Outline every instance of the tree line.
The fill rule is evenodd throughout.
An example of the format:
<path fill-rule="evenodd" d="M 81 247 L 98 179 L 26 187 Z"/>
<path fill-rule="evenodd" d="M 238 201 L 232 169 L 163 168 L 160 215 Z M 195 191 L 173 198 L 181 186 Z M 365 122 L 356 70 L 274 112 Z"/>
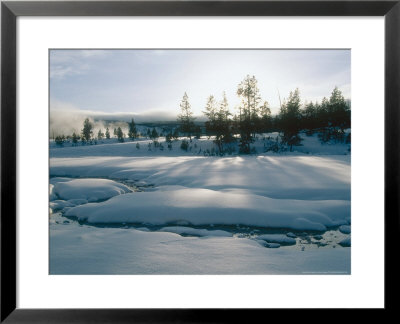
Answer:
<path fill-rule="evenodd" d="M 283 148 L 289 148 L 291 151 L 293 146 L 301 143 L 300 131 L 305 131 L 308 136 L 317 131 L 320 141 L 325 142 L 333 140 L 337 142 L 350 141 L 350 134 L 346 134 L 345 130 L 351 126 L 350 120 L 351 108 L 339 89 L 335 86 L 329 98 L 323 98 L 321 102 L 307 102 L 302 105 L 298 88 L 290 92 L 288 98 L 281 103 L 279 113 L 273 116 L 268 101 L 262 100 L 256 78 L 248 75 L 238 85 L 236 92 L 241 101 L 236 113 L 231 113 L 225 91 L 219 101 L 213 94 L 208 97 L 202 114 L 207 118 L 203 131 L 199 124 L 195 122 L 195 118 L 186 91 L 180 103 L 180 113 L 177 119 L 179 126 L 171 130 L 165 134 L 165 139 L 168 149 L 172 148 L 171 143 L 173 139 L 177 140 L 182 135 L 187 137 L 191 140 L 192 136 L 199 138 L 202 134 L 213 138 L 219 153 L 223 153 L 232 149 L 229 143 L 238 143 L 240 153 L 245 154 L 252 153 L 251 143 L 255 141 L 257 134 L 263 134 L 271 132 L 279 132 L 279 137 L 273 145 L 273 150 L 277 151 Z M 77 145 L 79 141 L 83 144 L 96 144 L 98 140 L 111 138 L 110 130 L 107 126 L 104 134 L 101 129 L 94 135 L 94 124 L 87 117 L 83 123 L 83 127 L 80 133 L 75 132 L 70 136 L 58 136 L 54 139 L 57 145 L 62 145 L 67 139 L 72 141 L 73 145 Z M 113 129 L 113 134 L 121 143 L 127 137 L 133 140 L 140 136 L 133 118 L 128 123 L 128 135 L 119 127 Z M 158 144 L 157 139 L 162 135 L 154 128 L 147 130 L 147 137 L 154 141 L 154 145 Z M 180 147 L 187 151 L 188 143 L 185 139 Z"/>
<path fill-rule="evenodd" d="M 92 144 L 94 142 L 95 144 L 97 140 L 109 139 L 111 138 L 110 131 L 107 126 L 104 134 L 100 128 L 96 137 L 94 134 L 94 126 L 92 122 L 87 117 L 83 123 L 83 128 L 80 133 L 73 132 L 72 136 L 68 136 L 62 135 L 56 136 L 54 140 L 57 145 L 62 145 L 66 140 L 71 139 L 72 143 L 76 145 L 80 140 L 84 144 L 88 143 Z M 136 125 L 132 117 L 131 122 L 128 122 L 128 137 L 135 140 L 139 135 L 136 128 Z M 120 142 L 124 142 L 125 134 L 120 127 L 118 127 L 113 129 L 113 134 Z"/>
<path fill-rule="evenodd" d="M 288 98 L 281 103 L 279 114 L 273 116 L 268 102 L 262 100 L 256 78 L 248 75 L 239 85 L 236 92 L 241 101 L 236 114 L 230 112 L 225 92 L 218 102 L 213 95 L 209 96 L 203 113 L 207 118 L 205 125 L 205 132 L 207 136 L 213 136 L 219 151 L 223 153 L 225 145 L 235 141 L 239 141 L 239 152 L 247 154 L 252 152 L 250 144 L 254 142 L 257 134 L 261 134 L 276 131 L 280 132 L 280 145 L 284 145 L 292 149 L 293 145 L 299 145 L 301 141 L 299 131 L 305 131 L 309 135 L 315 132 L 319 132 L 319 137 L 322 142 L 333 140 L 342 142 L 350 139 L 344 131 L 351 126 L 350 118 L 351 112 L 350 104 L 346 102 L 340 90 L 335 86 L 329 98 L 323 98 L 322 102 L 309 102 L 301 105 L 300 93 L 298 88 L 290 92 Z M 190 138 L 194 135 L 198 137 L 199 127 L 195 125 L 195 121 L 187 93 L 185 92 L 180 104 L 181 112 L 178 116 L 179 127 L 180 132 Z"/>

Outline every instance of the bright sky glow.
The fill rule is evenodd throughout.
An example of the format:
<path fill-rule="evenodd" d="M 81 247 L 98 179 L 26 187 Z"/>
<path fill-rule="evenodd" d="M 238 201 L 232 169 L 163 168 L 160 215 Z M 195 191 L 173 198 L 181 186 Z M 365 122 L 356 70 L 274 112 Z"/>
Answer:
<path fill-rule="evenodd" d="M 329 97 L 334 87 L 338 86 L 345 98 L 350 99 L 351 66 L 351 50 L 167 50 L 50 50 L 50 109 L 70 109 L 87 110 L 101 113 L 147 114 L 165 112 L 176 116 L 180 111 L 179 104 L 186 90 L 195 115 L 201 115 L 209 95 L 214 95 L 217 100 L 221 100 L 223 91 L 227 94 L 231 112 L 241 103 L 236 93 L 238 84 L 248 75 L 253 75 L 257 78 L 262 100 L 268 101 L 273 113 L 279 112 L 279 91 L 282 101 L 295 87 L 299 88 L 302 101 L 320 101 L 324 96 Z"/>

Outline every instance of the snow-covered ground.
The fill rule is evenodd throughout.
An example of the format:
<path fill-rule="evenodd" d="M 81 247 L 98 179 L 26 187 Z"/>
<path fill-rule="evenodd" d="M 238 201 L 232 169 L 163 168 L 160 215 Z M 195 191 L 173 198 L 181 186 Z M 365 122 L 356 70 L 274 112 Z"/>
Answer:
<path fill-rule="evenodd" d="M 180 149 L 180 141 L 173 142 L 171 151 L 160 137 L 163 149 L 156 147 L 147 140 L 129 141 L 122 143 L 111 140 L 95 145 L 57 147 L 50 143 L 50 274 L 255 274 L 350 273 L 350 156 L 348 144 L 320 144 L 316 136 L 303 136 L 303 146 L 295 147 L 294 152 L 273 153 L 264 151 L 266 139 L 261 137 L 254 145 L 259 153 L 245 156 L 232 153 L 223 157 L 209 155 L 215 145 L 208 139 L 193 139 L 187 152 Z"/>

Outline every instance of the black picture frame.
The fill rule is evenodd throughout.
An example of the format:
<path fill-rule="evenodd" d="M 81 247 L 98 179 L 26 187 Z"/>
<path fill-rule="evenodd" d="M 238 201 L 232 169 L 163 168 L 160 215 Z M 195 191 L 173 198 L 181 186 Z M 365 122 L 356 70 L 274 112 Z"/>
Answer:
<path fill-rule="evenodd" d="M 400 0 L 388 1 L 284 1 L 256 1 L 85 1 L 5 1 L 1 3 L 1 322 L 12 323 L 76 323 L 99 322 L 103 323 L 150 322 L 228 322 L 238 320 L 240 314 L 253 319 L 267 310 L 221 309 L 207 310 L 179 309 L 16 309 L 17 292 L 16 287 L 16 193 L 17 189 L 16 168 L 16 108 L 16 19 L 20 16 L 385 16 L 385 22 L 385 256 L 385 310 L 396 310 L 395 289 L 398 285 L 398 275 L 390 264 L 398 255 L 396 240 L 399 236 L 400 223 L 399 218 L 400 204 L 399 185 L 399 148 L 400 69 Z"/>

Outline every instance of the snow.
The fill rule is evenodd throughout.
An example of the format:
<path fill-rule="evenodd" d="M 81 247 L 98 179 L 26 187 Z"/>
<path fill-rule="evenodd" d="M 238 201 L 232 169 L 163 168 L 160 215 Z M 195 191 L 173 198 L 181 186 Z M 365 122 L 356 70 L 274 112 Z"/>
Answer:
<path fill-rule="evenodd" d="M 350 203 L 346 201 L 323 200 L 313 201 L 306 201 L 286 199 L 274 199 L 251 194 L 242 194 L 227 192 L 222 192 L 206 189 L 190 188 L 165 190 L 160 191 L 148 192 L 134 192 L 114 197 L 101 203 L 81 205 L 68 210 L 65 216 L 73 216 L 91 223 L 138 223 L 158 225 L 181 222 L 196 225 L 216 224 L 233 225 L 238 224 L 250 226 L 258 226 L 276 228 L 288 228 L 298 230 L 310 230 L 325 231 L 327 226 L 333 226 L 347 223 L 344 218 L 350 214 Z"/>
<path fill-rule="evenodd" d="M 63 200 L 83 199 L 90 202 L 108 199 L 114 196 L 126 193 L 131 191 L 128 187 L 124 185 L 111 180 L 103 179 L 72 179 L 74 180 L 56 182 L 52 191 L 56 196 Z"/>
<path fill-rule="evenodd" d="M 157 141 L 164 146 L 162 151 L 158 148 L 154 148 L 153 141 L 147 138 L 142 138 L 133 140 L 127 139 L 122 143 L 118 142 L 116 138 L 99 140 L 96 145 L 83 145 L 79 142 L 77 146 L 72 146 L 72 143 L 64 143 L 63 147 L 58 147 L 52 140 L 50 143 L 50 157 L 69 157 L 74 156 L 78 157 L 97 156 L 172 156 L 190 156 L 197 155 L 204 156 L 204 151 L 215 149 L 215 144 L 213 144 L 213 138 L 208 139 L 205 135 L 198 139 L 192 138 L 188 151 L 180 150 L 181 140 L 173 140 L 171 144 L 173 150 L 169 150 L 165 141 L 165 137 L 159 137 Z M 300 133 L 302 140 L 301 145 L 292 147 L 294 152 L 280 152 L 281 155 L 305 154 L 322 155 L 349 155 L 350 144 L 336 143 L 328 143 L 322 144 L 318 138 L 317 134 L 308 136 L 304 133 Z M 251 145 L 256 149 L 258 154 L 264 154 L 264 143 L 271 141 L 275 142 L 276 137 L 280 134 L 276 132 L 261 135 L 257 135 L 258 140 Z M 275 155 L 272 151 L 265 154 Z M 237 150 L 232 154 L 237 156 Z M 135 148 L 138 143 L 139 149 Z"/>
<path fill-rule="evenodd" d="M 50 162 L 50 175 L 55 176 L 90 177 L 101 177 L 113 179 L 125 179 L 145 181 L 146 184 L 165 185 L 178 185 L 193 188 L 205 188 L 213 190 L 237 190 L 243 192 L 248 191 L 252 193 L 278 199 L 329 200 L 350 200 L 350 156 L 278 156 L 261 156 L 211 157 L 183 156 L 177 157 L 96 157 L 96 159 L 78 158 L 52 158 Z"/>
<path fill-rule="evenodd" d="M 50 235 L 50 274 L 292 274 L 327 273 L 350 274 L 350 249 L 320 249 L 297 251 L 280 248 L 266 248 L 254 240 L 243 238 L 221 237 L 183 237 L 177 234 L 164 232 L 146 232 L 133 229 L 109 228 L 101 228 L 69 224 L 51 226 Z"/>
<path fill-rule="evenodd" d="M 350 247 L 351 245 L 351 238 L 350 236 L 340 241 L 339 244 L 344 247 Z"/>
<path fill-rule="evenodd" d="M 342 225 L 339 227 L 339 231 L 344 234 L 350 234 L 351 232 L 351 227 L 348 225 Z"/>
<path fill-rule="evenodd" d="M 67 201 L 63 200 L 54 200 L 49 203 L 51 204 L 49 204 L 52 211 L 53 212 L 64 209 L 66 207 L 71 207 L 75 205 Z"/>
<path fill-rule="evenodd" d="M 232 236 L 232 234 L 228 232 L 220 230 L 215 230 L 199 229 L 187 227 L 179 226 L 172 226 L 168 227 L 164 227 L 159 230 L 159 231 L 163 232 L 167 232 L 186 235 L 198 236 L 202 237 L 207 236 L 230 237 Z"/>
<path fill-rule="evenodd" d="M 246 156 L 234 154 L 223 157 L 204 156 L 204 150 L 215 147 L 211 139 L 192 140 L 188 153 L 179 149 L 181 140 L 173 142 L 173 150 L 148 149 L 149 140 L 144 139 L 119 143 L 105 140 L 98 144 L 72 147 L 67 144 L 63 147 L 50 146 L 50 274 L 265 274 L 350 273 L 350 249 L 341 246 L 350 246 L 350 238 L 337 231 L 337 227 L 344 229 L 351 224 L 351 159 L 347 144 L 320 144 L 315 135 L 308 137 L 303 134 L 303 145 L 294 148 L 294 152 L 263 152 L 263 139 L 254 143 L 258 153 Z M 317 237 L 315 232 L 321 233 L 321 241 L 311 241 L 311 237 Z M 138 141 L 141 149 L 135 148 Z M 67 223 L 65 216 L 70 217 Z"/>
<path fill-rule="evenodd" d="M 276 243 L 283 244 L 292 245 L 296 244 L 296 240 L 293 238 L 288 237 L 287 235 L 281 234 L 265 234 L 263 235 L 259 235 L 258 238 L 259 239 L 267 241 L 269 243 Z"/>
<path fill-rule="evenodd" d="M 53 190 L 54 189 L 54 185 L 50 183 L 49 186 L 49 200 L 52 201 L 57 199 L 57 197 Z"/>
<path fill-rule="evenodd" d="M 278 243 L 265 243 L 265 246 L 268 248 L 279 248 L 280 246 L 280 244 Z"/>

